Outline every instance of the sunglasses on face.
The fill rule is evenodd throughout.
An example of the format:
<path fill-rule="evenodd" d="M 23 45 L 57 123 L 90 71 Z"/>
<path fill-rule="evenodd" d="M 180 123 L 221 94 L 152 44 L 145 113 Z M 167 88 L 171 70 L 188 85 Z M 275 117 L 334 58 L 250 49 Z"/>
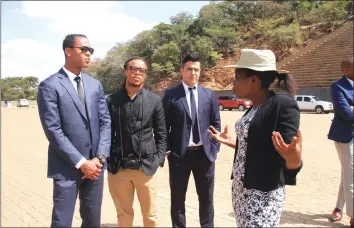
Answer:
<path fill-rule="evenodd" d="M 85 46 L 77 47 L 73 46 L 69 46 L 69 48 L 77 48 L 81 50 L 81 52 L 87 53 L 85 52 L 89 51 L 92 55 L 94 53 L 94 49 L 90 47 Z"/>
<path fill-rule="evenodd" d="M 131 66 L 129 66 L 128 69 L 129 70 L 134 73 L 139 73 L 146 74 L 147 70 L 148 69 L 142 68 Z"/>

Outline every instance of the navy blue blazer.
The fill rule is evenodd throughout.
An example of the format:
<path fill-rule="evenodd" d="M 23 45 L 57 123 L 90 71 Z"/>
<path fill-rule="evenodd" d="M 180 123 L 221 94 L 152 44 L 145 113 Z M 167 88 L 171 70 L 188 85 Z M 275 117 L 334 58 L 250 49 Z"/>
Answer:
<path fill-rule="evenodd" d="M 170 156 L 183 157 L 186 153 L 190 138 L 190 133 L 192 122 L 189 112 L 189 109 L 183 83 L 173 88 L 166 90 L 163 99 L 163 104 L 165 113 L 166 125 L 168 134 L 167 141 L 167 151 L 171 151 Z M 220 144 L 211 138 L 207 131 L 211 125 L 220 131 L 221 126 L 220 113 L 218 108 L 216 94 L 211 90 L 198 85 L 197 89 L 198 93 L 198 122 L 203 143 L 204 150 L 208 159 L 212 162 L 216 161 L 217 153 L 220 148 Z"/>
<path fill-rule="evenodd" d="M 354 135 L 354 110 L 349 106 L 354 106 L 354 94 L 353 87 L 344 75 L 343 77 L 335 82 L 331 86 L 331 93 L 332 101 L 334 108 L 334 117 L 328 135 L 328 139 L 343 143 L 349 143 L 353 139 Z"/>
<path fill-rule="evenodd" d="M 44 132 L 49 142 L 48 153 L 48 177 L 56 179 L 66 179 L 76 180 L 80 173 L 74 166 L 83 158 L 90 159 L 90 142 L 91 140 L 92 154 L 94 156 L 98 153 L 109 156 L 111 137 L 111 121 L 103 89 L 99 81 L 85 74 L 82 75 L 87 106 L 88 116 L 86 116 L 85 109 L 73 85 L 68 76 L 62 68 L 60 71 L 44 80 L 39 85 L 37 98 L 39 115 Z M 91 128 L 92 140 L 90 139 L 89 128 Z"/>

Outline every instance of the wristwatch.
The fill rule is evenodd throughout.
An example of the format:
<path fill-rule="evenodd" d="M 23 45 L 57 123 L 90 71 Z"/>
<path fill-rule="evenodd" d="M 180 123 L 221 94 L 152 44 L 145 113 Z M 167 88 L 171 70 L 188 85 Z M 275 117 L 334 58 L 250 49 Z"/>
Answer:
<path fill-rule="evenodd" d="M 105 156 L 101 154 L 97 154 L 96 156 L 100 162 L 102 164 L 106 162 L 106 156 Z"/>

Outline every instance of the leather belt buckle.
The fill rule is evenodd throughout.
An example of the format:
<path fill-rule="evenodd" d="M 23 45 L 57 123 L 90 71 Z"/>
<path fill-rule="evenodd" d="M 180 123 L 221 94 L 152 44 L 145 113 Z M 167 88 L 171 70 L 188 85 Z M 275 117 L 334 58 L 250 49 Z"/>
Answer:
<path fill-rule="evenodd" d="M 201 145 L 199 146 L 191 146 L 186 149 L 189 151 L 197 151 L 202 150 L 203 146 Z"/>

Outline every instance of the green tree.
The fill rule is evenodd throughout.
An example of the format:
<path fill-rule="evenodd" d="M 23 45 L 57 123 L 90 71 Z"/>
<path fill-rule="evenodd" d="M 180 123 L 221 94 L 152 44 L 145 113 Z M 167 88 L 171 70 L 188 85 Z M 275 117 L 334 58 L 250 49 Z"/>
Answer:
<path fill-rule="evenodd" d="M 2 79 L 1 80 L 1 99 L 4 100 L 6 99 L 11 100 L 16 100 L 20 99 L 25 98 L 29 100 L 34 100 L 37 98 L 38 84 L 38 78 L 33 76 L 29 76 L 27 77 L 10 77 Z"/>

